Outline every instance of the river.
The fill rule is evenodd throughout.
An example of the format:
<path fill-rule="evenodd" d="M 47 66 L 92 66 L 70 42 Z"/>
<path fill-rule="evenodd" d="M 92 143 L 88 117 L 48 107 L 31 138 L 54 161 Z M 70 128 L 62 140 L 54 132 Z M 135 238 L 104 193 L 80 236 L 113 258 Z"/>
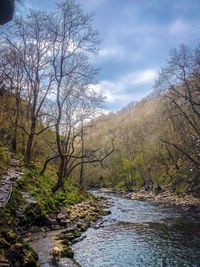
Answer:
<path fill-rule="evenodd" d="M 101 227 L 90 228 L 82 235 L 87 236 L 80 242 L 76 243 L 73 247 L 75 254 L 75 259 L 79 262 L 82 267 L 127 267 L 131 266 L 136 267 L 162 267 L 166 266 L 173 267 L 195 267 L 200 266 L 200 218 L 196 213 L 183 212 L 175 207 L 168 207 L 146 201 L 142 201 L 132 200 L 112 194 L 106 194 L 102 193 L 102 195 L 108 198 L 112 201 L 111 214 L 103 218 L 103 222 L 98 225 Z"/>

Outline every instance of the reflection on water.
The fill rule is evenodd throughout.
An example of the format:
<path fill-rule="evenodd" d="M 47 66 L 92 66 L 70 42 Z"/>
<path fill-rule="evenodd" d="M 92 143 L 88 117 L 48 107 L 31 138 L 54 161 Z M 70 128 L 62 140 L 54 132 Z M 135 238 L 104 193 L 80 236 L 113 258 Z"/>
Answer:
<path fill-rule="evenodd" d="M 162 267 L 166 266 L 175 267 L 179 267 L 200 266 L 200 220 L 197 215 L 188 213 L 182 213 L 175 208 L 158 205 L 145 201 L 139 201 L 131 200 L 112 195 L 107 195 L 113 202 L 111 209 L 112 213 L 105 218 L 101 228 L 95 229 L 91 228 L 85 234 L 87 237 L 80 242 L 74 245 L 75 254 L 76 260 L 80 263 L 82 267 L 127 267 L 129 266 L 144 267 L 148 266 L 153 267 Z"/>

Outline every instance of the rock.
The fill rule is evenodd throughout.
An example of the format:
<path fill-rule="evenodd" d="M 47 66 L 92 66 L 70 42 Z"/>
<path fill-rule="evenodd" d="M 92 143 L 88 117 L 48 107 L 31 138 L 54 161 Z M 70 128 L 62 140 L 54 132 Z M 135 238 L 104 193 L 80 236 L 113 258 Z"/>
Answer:
<path fill-rule="evenodd" d="M 88 236 L 84 235 L 80 237 L 73 240 L 73 244 L 78 243 L 76 242 L 80 242 Z"/>
<path fill-rule="evenodd" d="M 37 263 L 38 259 L 37 253 L 32 250 L 27 244 L 16 243 L 16 244 L 11 246 L 8 251 L 7 253 L 7 257 L 9 261 L 10 266 L 13 267 L 37 267 Z"/>
<path fill-rule="evenodd" d="M 0 249 L 4 249 L 9 248 L 10 245 L 8 241 L 5 239 L 1 237 L 0 238 Z M 0 266 L 1 266 L 1 265 L 0 264 Z"/>
<path fill-rule="evenodd" d="M 65 246 L 61 252 L 61 257 L 65 257 L 73 259 L 74 257 L 74 253 L 71 247 L 67 246 L 66 247 Z"/>
<path fill-rule="evenodd" d="M 85 223 L 79 222 L 78 224 L 77 222 L 77 227 L 82 231 L 86 231 L 89 226 L 89 223 Z"/>
<path fill-rule="evenodd" d="M 58 221 L 65 219 L 66 218 L 66 214 L 62 213 L 58 213 L 57 216 L 57 220 L 60 220 Z"/>
<path fill-rule="evenodd" d="M 39 226 L 49 225 L 49 220 L 47 216 L 44 212 L 41 207 L 38 203 L 30 203 L 26 208 L 24 214 L 25 212 L 25 219 L 21 221 L 21 225 L 24 226 L 32 225 Z"/>
<path fill-rule="evenodd" d="M 51 230 L 60 230 L 61 228 L 61 226 L 57 224 L 58 225 L 52 225 L 50 226 Z"/>
<path fill-rule="evenodd" d="M 8 260 L 7 261 L 4 257 L 0 256 L 0 266 L 3 267 L 10 267 Z"/>
<path fill-rule="evenodd" d="M 57 220 L 53 219 L 48 217 L 48 224 L 52 226 L 53 225 L 58 225 L 58 224 Z"/>
<path fill-rule="evenodd" d="M 15 232 L 12 230 L 7 230 L 5 234 L 6 235 L 6 239 L 10 242 L 14 241 L 15 239 L 16 241 L 17 236 Z"/>
<path fill-rule="evenodd" d="M 74 225 L 74 226 L 66 228 L 64 231 L 62 231 L 63 234 L 72 233 L 70 232 L 75 232 L 77 230 L 77 226 L 79 225 Z"/>
<path fill-rule="evenodd" d="M 55 246 L 52 251 L 51 253 L 50 251 L 50 255 L 52 255 L 53 259 L 52 259 L 55 263 L 59 261 L 60 259 L 61 254 L 61 250 L 57 247 Z"/>
<path fill-rule="evenodd" d="M 106 215 L 110 215 L 111 213 L 111 211 L 109 210 L 104 210 L 103 213 L 104 217 Z"/>

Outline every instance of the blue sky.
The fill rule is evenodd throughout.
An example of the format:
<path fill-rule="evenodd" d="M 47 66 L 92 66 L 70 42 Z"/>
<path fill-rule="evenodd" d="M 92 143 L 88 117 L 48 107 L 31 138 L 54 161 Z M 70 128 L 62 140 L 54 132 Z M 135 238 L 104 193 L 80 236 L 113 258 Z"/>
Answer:
<path fill-rule="evenodd" d="M 82 7 L 89 12 L 94 12 L 94 27 L 99 33 L 102 40 L 99 55 L 92 59 L 94 65 L 100 68 L 98 79 L 98 86 L 107 98 L 105 105 L 106 109 L 114 111 L 118 110 L 125 106 L 130 102 L 139 100 L 151 92 L 157 74 L 160 68 L 167 60 L 170 50 L 182 44 L 193 46 L 199 43 L 200 29 L 200 0 L 98 0 L 76 0 Z M 24 0 L 24 8 L 28 8 L 53 9 L 54 0 Z"/>

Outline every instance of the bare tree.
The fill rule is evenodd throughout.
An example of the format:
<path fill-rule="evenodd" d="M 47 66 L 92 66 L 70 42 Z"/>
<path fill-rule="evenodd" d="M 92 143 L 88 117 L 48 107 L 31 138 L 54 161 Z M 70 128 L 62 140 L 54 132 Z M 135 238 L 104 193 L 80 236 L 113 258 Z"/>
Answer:
<path fill-rule="evenodd" d="M 176 135 L 175 139 L 171 138 L 161 137 L 162 142 L 172 147 L 189 160 L 192 164 L 198 168 L 200 159 L 199 155 L 198 143 L 200 139 L 200 62 L 200 53 L 199 49 L 191 49 L 185 46 L 181 46 L 179 50 L 173 49 L 169 62 L 161 71 L 155 86 L 157 91 L 159 90 L 162 94 L 165 105 L 168 110 L 167 114 Z M 185 141 L 189 144 L 186 149 L 184 145 Z"/>
<path fill-rule="evenodd" d="M 48 28 L 46 24 L 47 19 L 47 15 L 41 12 L 30 11 L 30 15 L 25 18 L 19 18 L 14 21 L 12 27 L 6 27 L 4 33 L 2 36 L 1 43 L 3 47 L 9 47 L 17 56 L 25 76 L 26 76 L 27 88 L 26 96 L 25 97 L 28 103 L 27 114 L 31 122 L 30 127 L 27 128 L 23 125 L 19 125 L 28 138 L 25 155 L 25 160 L 27 164 L 30 164 L 33 144 L 35 135 L 41 134 L 36 131 L 39 118 L 44 115 L 42 113 L 43 107 L 49 93 L 50 93 L 53 80 L 49 64 L 50 60 L 50 52 L 49 54 L 50 46 Z"/>
<path fill-rule="evenodd" d="M 22 98 L 26 101 L 26 122 L 17 125 L 27 137 L 27 141 L 25 155 L 25 163 L 30 164 L 33 154 L 34 143 L 35 137 L 41 134 L 48 129 L 54 127 L 52 133 L 55 133 L 55 144 L 51 145 L 52 154 L 45 162 L 43 172 L 50 161 L 56 161 L 58 165 L 58 179 L 56 185 L 51 189 L 55 193 L 63 184 L 64 178 L 67 178 L 76 167 L 88 163 L 102 162 L 113 150 L 113 145 L 110 151 L 103 151 L 100 149 L 84 149 L 83 144 L 83 128 L 88 128 L 89 122 L 95 114 L 95 110 L 100 107 L 103 100 L 102 96 L 93 89 L 91 85 L 96 83 L 95 77 L 97 72 L 89 63 L 89 54 L 97 52 L 99 42 L 98 33 L 92 29 L 92 16 L 84 13 L 80 6 L 71 0 L 67 0 L 56 5 L 56 9 L 50 13 L 31 11 L 29 15 L 25 18 L 17 18 L 13 23 L 12 27 L 5 28 L 5 30 L 1 36 L 1 44 L 2 50 L 5 48 L 13 52 L 17 57 L 17 62 L 20 62 L 20 69 L 23 75 L 23 82 L 20 80 L 19 89 L 25 82 L 25 93 Z M 50 99 L 53 102 L 55 111 L 51 114 L 47 104 Z M 10 75 L 12 83 L 15 80 Z"/>
<path fill-rule="evenodd" d="M 80 121 L 78 114 L 83 102 L 91 106 L 98 106 L 102 100 L 101 96 L 94 93 L 89 86 L 95 82 L 95 78 L 96 70 L 91 67 L 88 61 L 88 53 L 94 52 L 97 50 L 98 40 L 98 35 L 92 28 L 91 24 L 92 16 L 84 13 L 79 6 L 72 1 L 65 1 L 57 5 L 57 10 L 52 14 L 49 25 L 49 31 L 51 32 L 52 48 L 52 64 L 54 81 L 53 85 L 56 93 L 56 97 L 57 111 L 55 124 L 57 151 L 57 156 L 59 159 L 58 180 L 52 191 L 55 192 L 62 186 L 64 177 L 68 177 L 72 170 L 81 164 L 84 160 L 78 162 L 76 161 L 84 158 L 83 156 L 75 154 L 78 139 L 81 133 L 79 125 Z M 92 161 L 87 154 L 87 162 Z"/>
<path fill-rule="evenodd" d="M 1 75 L 3 76 L 4 86 L 4 90 L 6 90 L 13 95 L 15 99 L 14 118 L 14 120 L 11 116 L 12 123 L 14 127 L 12 142 L 12 148 L 15 152 L 17 149 L 17 140 L 19 124 L 20 117 L 21 103 L 25 90 L 26 82 L 25 77 L 21 63 L 21 61 L 17 51 L 9 48 L 10 49 L 2 50 L 1 53 L 1 58 L 2 56 L 1 65 Z"/>

